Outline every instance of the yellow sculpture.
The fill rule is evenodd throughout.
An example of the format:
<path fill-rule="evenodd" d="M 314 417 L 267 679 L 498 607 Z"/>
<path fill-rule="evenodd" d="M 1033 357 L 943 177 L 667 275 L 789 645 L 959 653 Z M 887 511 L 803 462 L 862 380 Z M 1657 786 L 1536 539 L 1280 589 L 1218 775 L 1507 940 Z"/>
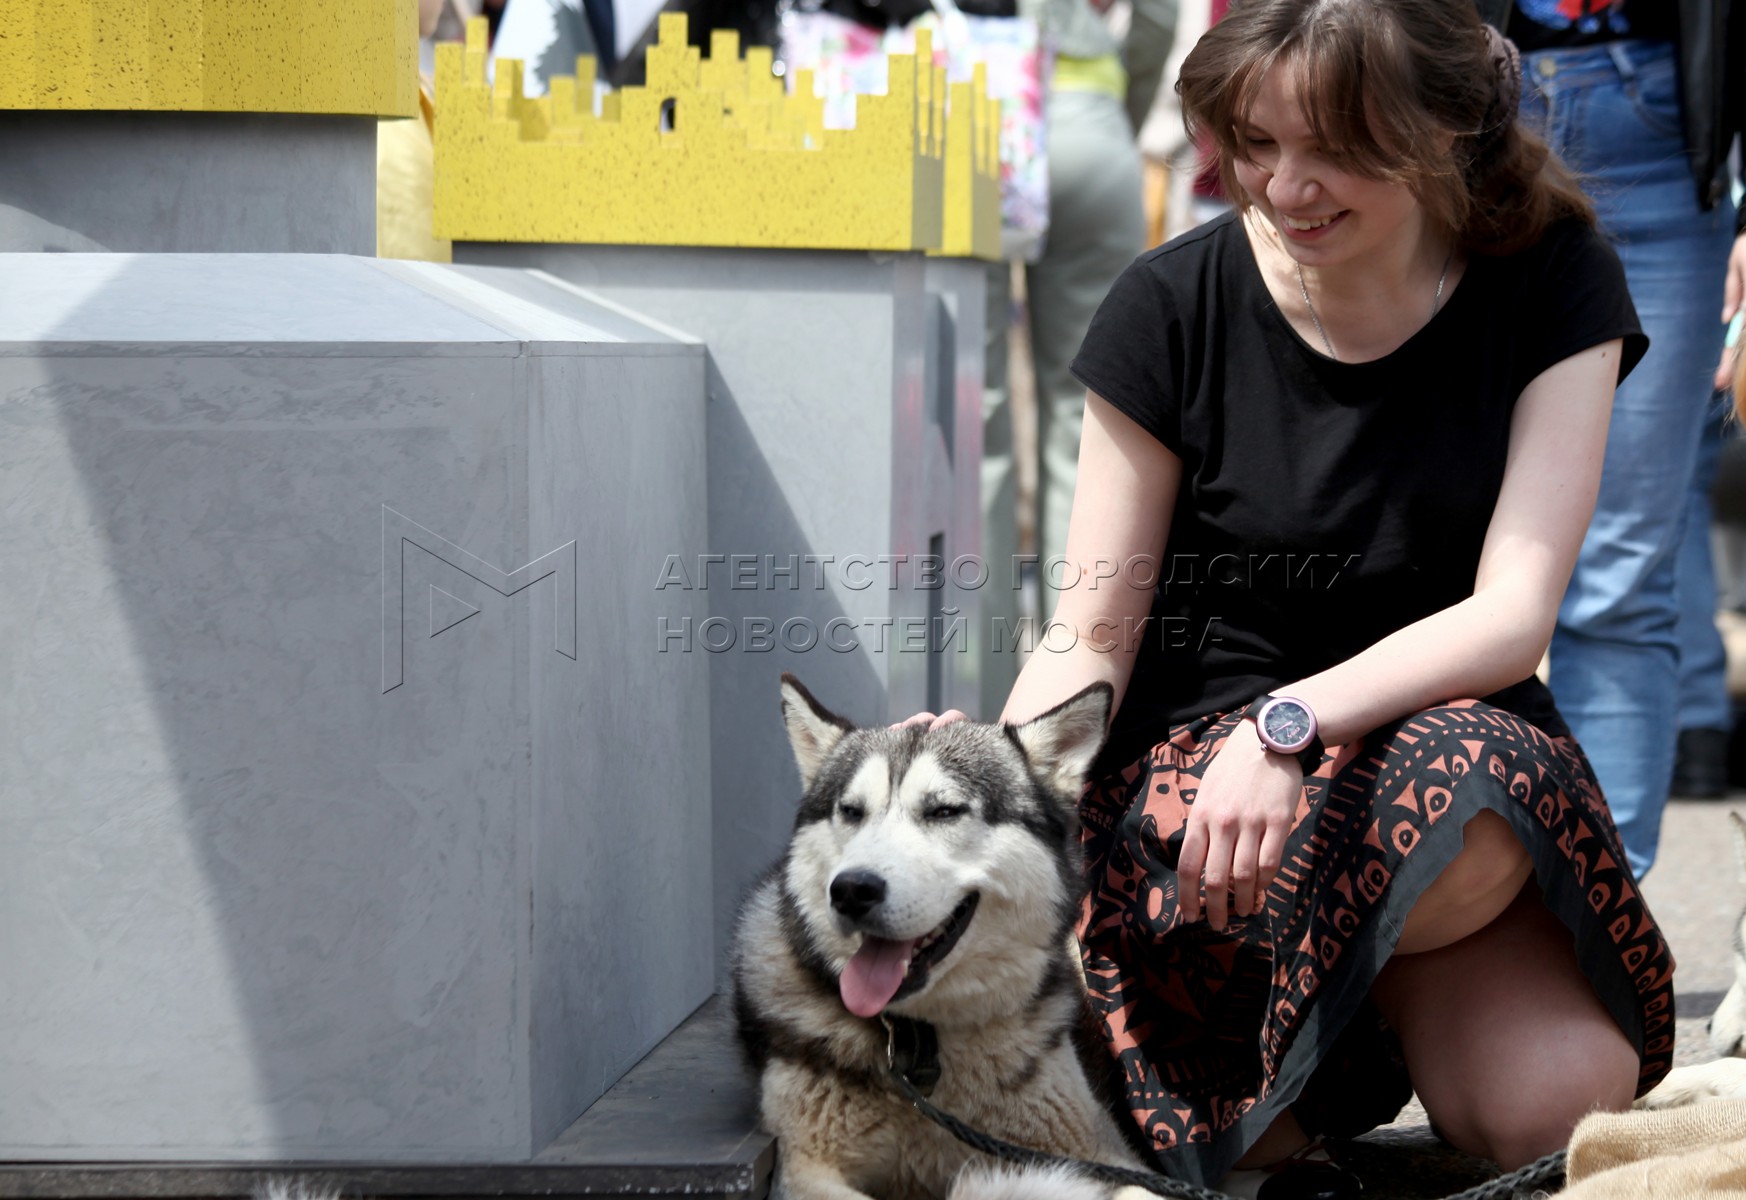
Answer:
<path fill-rule="evenodd" d="M 1001 257 L 1001 191 L 999 154 L 1000 102 L 988 97 L 984 64 L 975 65 L 973 82 L 950 84 L 947 125 L 942 246 L 934 253 L 944 256 L 981 258 L 994 261 Z"/>
<path fill-rule="evenodd" d="M 661 14 L 657 42 L 647 53 L 647 85 L 608 93 L 595 115 L 592 59 L 578 59 L 576 77 L 553 79 L 549 96 L 529 98 L 521 92 L 522 64 L 509 58 L 496 62 L 495 88 L 486 79 L 485 22 L 470 22 L 466 46 L 440 45 L 437 60 L 435 233 L 456 240 L 940 251 L 998 257 L 998 118 L 983 90 L 967 84 L 948 128 L 944 71 L 933 66 L 926 33 L 918 38 L 917 55 L 891 55 L 887 95 L 858 97 L 855 130 L 826 130 L 810 72 L 797 72 L 792 95 L 771 72 L 771 50 L 752 46 L 742 59 L 736 33 L 714 31 L 707 61 L 686 42 L 686 15 Z"/>
<path fill-rule="evenodd" d="M 416 9 L 405 0 L 0 0 L 0 109 L 216 111 L 411 116 L 418 112 Z"/>

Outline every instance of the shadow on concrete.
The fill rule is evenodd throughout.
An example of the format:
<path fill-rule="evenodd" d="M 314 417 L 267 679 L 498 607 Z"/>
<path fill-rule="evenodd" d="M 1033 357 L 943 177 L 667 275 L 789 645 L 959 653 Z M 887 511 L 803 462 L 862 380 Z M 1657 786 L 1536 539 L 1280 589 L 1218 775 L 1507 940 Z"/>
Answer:
<path fill-rule="evenodd" d="M 885 690 L 866 653 L 840 653 L 830 648 L 827 632 L 832 622 L 846 617 L 834 570 L 823 571 L 824 588 L 816 587 L 804 566 L 795 588 L 709 589 L 709 612 L 731 618 L 768 617 L 779 625 L 796 618 L 821 635 L 817 645 L 800 652 L 778 640 L 768 652 L 749 649 L 742 637 L 711 669 L 711 738 L 718 980 L 724 987 L 734 919 L 746 888 L 783 852 L 801 797 L 801 784 L 780 714 L 778 683 L 782 672 L 794 673 L 823 704 L 858 724 L 882 721 L 885 714 Z M 817 557 L 842 548 L 811 546 L 712 355 L 708 363 L 709 396 L 711 549 L 720 554 L 763 553 Z"/>

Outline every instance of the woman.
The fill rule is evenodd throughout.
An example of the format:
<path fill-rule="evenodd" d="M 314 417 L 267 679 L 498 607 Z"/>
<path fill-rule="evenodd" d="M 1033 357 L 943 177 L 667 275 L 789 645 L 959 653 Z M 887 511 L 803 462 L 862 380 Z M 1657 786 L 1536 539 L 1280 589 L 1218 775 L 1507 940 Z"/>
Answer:
<path fill-rule="evenodd" d="M 1590 768 L 1534 676 L 1596 496 L 1612 391 L 1646 349 L 1618 264 L 1574 181 L 1516 121 L 1520 82 L 1511 48 L 1448 0 L 1249 0 L 1208 33 L 1186 61 L 1179 86 L 1191 132 L 1212 142 L 1237 211 L 1140 258 L 1112 288 L 1073 367 L 1090 391 L 1066 555 L 1080 582 L 1061 595 L 1053 633 L 1023 669 L 1002 720 L 1024 720 L 1099 678 L 1114 685 L 1121 706 L 1082 809 L 1092 889 L 1080 929 L 1092 999 L 1125 1078 L 1128 1106 L 1164 1169 L 1197 1182 L 1249 1188 L 1257 1170 L 1300 1159 L 1317 1134 L 1352 1135 L 1390 1119 L 1415 1087 L 1437 1129 L 1457 1146 L 1513 1169 L 1561 1146 L 1587 1110 L 1622 1108 L 1668 1069 L 1672 1047 L 1672 960 L 1636 890 Z"/>

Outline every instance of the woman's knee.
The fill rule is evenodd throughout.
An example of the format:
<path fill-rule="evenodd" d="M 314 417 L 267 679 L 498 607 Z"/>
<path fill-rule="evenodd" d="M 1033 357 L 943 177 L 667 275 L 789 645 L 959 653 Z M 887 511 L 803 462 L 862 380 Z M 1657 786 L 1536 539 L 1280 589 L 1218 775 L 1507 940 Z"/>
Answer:
<path fill-rule="evenodd" d="M 1445 1062 L 1439 1078 L 1414 1079 L 1433 1126 L 1452 1144 L 1513 1170 L 1567 1145 L 1575 1125 L 1590 1112 L 1627 1110 L 1634 1097 L 1639 1070 L 1638 1055 L 1622 1031 L 1603 1013 L 1578 1010 L 1563 1020 L 1545 1021 L 1528 1046 L 1519 1038 L 1504 1037 L 1494 1047 L 1473 1046 L 1465 1061 Z"/>
<path fill-rule="evenodd" d="M 1524 887 L 1505 913 L 1478 934 L 1439 951 L 1390 960 L 1372 993 L 1399 1035 L 1411 1079 L 1433 1122 L 1455 1145 L 1514 1169 L 1566 1144 L 1573 1126 L 1591 1110 L 1624 1110 L 1633 1098 L 1640 1067 L 1637 1051 L 1578 966 L 1569 931 L 1532 886 Z"/>
<path fill-rule="evenodd" d="M 1576 1124 L 1593 1111 L 1617 1112 L 1630 1108 L 1639 1069 L 1636 1056 L 1620 1034 L 1614 1047 L 1592 1042 L 1583 1053 L 1559 1065 L 1563 1077 L 1549 1079 L 1543 1074 L 1517 1080 L 1513 1086 L 1481 1103 L 1473 1104 L 1466 1115 L 1468 1129 L 1484 1156 L 1511 1171 L 1567 1146 Z"/>

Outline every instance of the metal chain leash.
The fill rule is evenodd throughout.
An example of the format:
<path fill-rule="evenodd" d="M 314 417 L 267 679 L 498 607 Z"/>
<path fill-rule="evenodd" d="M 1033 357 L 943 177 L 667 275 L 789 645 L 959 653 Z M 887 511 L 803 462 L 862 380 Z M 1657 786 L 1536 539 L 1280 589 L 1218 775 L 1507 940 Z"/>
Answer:
<path fill-rule="evenodd" d="M 1070 1158 L 1007 1142 L 978 1130 L 932 1104 L 901 1071 L 893 1070 L 891 1076 L 901 1094 L 921 1113 L 965 1145 L 1003 1161 L 1025 1166 L 1065 1167 L 1087 1177 L 1114 1184 L 1137 1187 L 1172 1200 L 1234 1200 L 1227 1193 L 1169 1178 L 1155 1172 Z M 1445 1198 L 1445 1200 L 1512 1200 L 1518 1193 L 1563 1183 L 1566 1154 L 1560 1150 L 1522 1168 Z"/>
<path fill-rule="evenodd" d="M 1509 1200 L 1521 1192 L 1562 1187 L 1566 1166 L 1566 1151 L 1560 1150 L 1517 1170 L 1450 1196 L 1445 1200 Z"/>
<path fill-rule="evenodd" d="M 979 1131 L 933 1105 L 901 1073 L 893 1072 L 892 1076 L 900 1092 L 918 1111 L 966 1145 L 1001 1160 L 1023 1166 L 1066 1167 L 1084 1176 L 1111 1183 L 1138 1187 L 1175 1200 L 1233 1200 L 1227 1194 L 1196 1185 L 1174 1180 L 1155 1172 L 1081 1160 L 1017 1145 Z"/>

